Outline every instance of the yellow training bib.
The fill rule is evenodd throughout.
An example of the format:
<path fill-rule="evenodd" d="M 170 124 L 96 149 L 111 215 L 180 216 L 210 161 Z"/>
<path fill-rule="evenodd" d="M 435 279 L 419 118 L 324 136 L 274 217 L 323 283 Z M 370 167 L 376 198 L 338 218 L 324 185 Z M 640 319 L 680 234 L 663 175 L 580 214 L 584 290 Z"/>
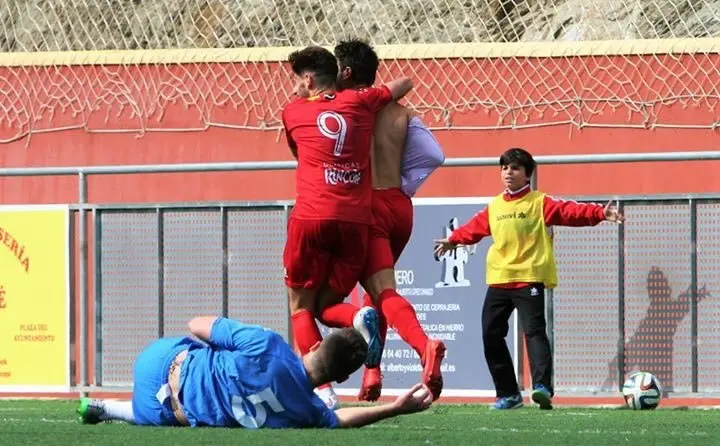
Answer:
<path fill-rule="evenodd" d="M 488 285 L 522 282 L 529 283 L 537 282 L 544 283 L 546 288 L 554 288 L 557 284 L 557 273 L 553 252 L 552 239 L 544 220 L 544 193 L 532 191 L 517 200 L 505 201 L 502 194 L 495 197 L 488 205 L 488 214 L 493 243 L 489 249 L 487 257 L 486 280 Z"/>

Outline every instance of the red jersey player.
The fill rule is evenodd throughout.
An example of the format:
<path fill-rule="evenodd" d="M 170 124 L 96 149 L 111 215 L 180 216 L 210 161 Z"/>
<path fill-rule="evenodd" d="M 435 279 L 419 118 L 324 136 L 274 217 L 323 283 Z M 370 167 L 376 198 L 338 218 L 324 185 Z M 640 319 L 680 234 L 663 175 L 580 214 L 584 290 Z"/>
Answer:
<path fill-rule="evenodd" d="M 388 322 L 420 356 L 423 367 L 422 378 L 436 400 L 440 395 L 443 383 L 440 367 L 445 353 L 445 346 L 441 341 L 429 339 L 419 322 L 411 304 L 396 291 L 394 266 L 409 240 L 413 225 L 413 209 L 411 198 L 423 182 L 445 159 L 437 142 L 418 117 L 401 105 L 394 102 L 385 107 L 377 117 L 372 154 L 373 211 L 375 222 L 370 232 L 369 251 L 361 284 L 367 292 L 366 305 L 376 304 L 380 311 L 380 335 L 384 343 Z M 334 50 L 341 69 L 339 85 L 351 89 L 366 88 L 374 84 L 379 63 L 378 56 L 370 45 L 360 40 L 349 40 L 338 44 Z M 331 326 L 345 326 L 352 316 L 352 305 L 334 302 L 322 302 L 319 314 L 322 321 Z M 379 398 L 382 386 L 380 367 L 368 367 L 365 372 L 358 398 L 373 402 Z"/>
<path fill-rule="evenodd" d="M 382 87 L 359 90 L 336 91 L 338 65 L 334 55 L 322 47 L 309 47 L 289 54 L 289 62 L 296 77 L 295 93 L 300 97 L 283 109 L 283 121 L 289 146 L 298 161 L 296 177 L 296 202 L 288 223 L 287 240 L 283 255 L 286 283 L 288 288 L 293 338 L 301 354 L 305 355 L 322 339 L 315 321 L 315 305 L 324 296 L 342 299 L 353 289 L 364 269 L 370 225 L 372 221 L 370 163 L 370 151 L 376 113 L 393 100 L 403 96 L 413 87 L 409 77 L 395 80 Z M 354 310 L 353 326 L 363 333 L 369 345 L 366 365 L 375 367 L 380 361 L 382 346 L 377 331 L 377 315 L 372 307 Z"/>

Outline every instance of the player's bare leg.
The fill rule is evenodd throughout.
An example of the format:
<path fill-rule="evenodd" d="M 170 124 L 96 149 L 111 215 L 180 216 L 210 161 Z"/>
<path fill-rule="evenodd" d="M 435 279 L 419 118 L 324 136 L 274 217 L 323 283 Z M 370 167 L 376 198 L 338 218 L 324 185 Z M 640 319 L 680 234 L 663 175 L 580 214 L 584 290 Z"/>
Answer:
<path fill-rule="evenodd" d="M 443 342 L 439 340 L 430 339 L 424 331 L 411 304 L 395 290 L 395 278 L 394 269 L 386 269 L 377 272 L 362 283 L 363 287 L 373 299 L 380 312 L 387 320 L 388 324 L 396 330 L 402 339 L 410 345 L 420 356 L 423 367 L 422 380 L 431 390 L 434 400 L 438 399 L 442 391 L 443 381 L 441 370 L 441 364 L 445 354 L 446 348 Z M 367 367 L 358 398 L 369 401 L 374 401 L 379 398 L 382 386 L 382 377 L 378 367 L 375 371 Z M 383 340 L 386 334 L 382 334 Z"/>

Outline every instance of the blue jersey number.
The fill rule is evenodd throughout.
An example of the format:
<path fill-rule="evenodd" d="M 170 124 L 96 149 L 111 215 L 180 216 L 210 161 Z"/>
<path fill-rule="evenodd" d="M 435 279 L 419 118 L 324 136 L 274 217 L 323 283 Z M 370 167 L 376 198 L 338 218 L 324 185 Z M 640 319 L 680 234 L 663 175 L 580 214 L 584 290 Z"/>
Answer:
<path fill-rule="evenodd" d="M 237 395 L 232 395 L 232 408 L 235 419 L 245 428 L 259 428 L 263 426 L 267 418 L 267 412 L 265 408 L 265 403 L 275 413 L 286 411 L 270 388 L 268 388 L 258 393 L 249 396 L 245 399 Z M 256 412 L 254 417 L 246 412 L 244 406 L 247 403 L 252 404 Z"/>

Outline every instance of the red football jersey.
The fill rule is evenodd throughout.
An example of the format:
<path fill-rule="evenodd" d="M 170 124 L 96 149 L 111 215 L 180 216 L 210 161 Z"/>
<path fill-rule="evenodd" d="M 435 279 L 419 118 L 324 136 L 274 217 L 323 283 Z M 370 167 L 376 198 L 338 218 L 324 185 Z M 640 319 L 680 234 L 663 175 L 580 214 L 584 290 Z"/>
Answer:
<path fill-rule="evenodd" d="M 296 203 L 292 213 L 295 218 L 333 220 L 364 223 L 371 222 L 371 206 L 372 182 L 370 168 L 370 153 L 376 113 L 392 100 L 391 91 L 385 86 L 354 90 L 350 89 L 296 100 L 286 106 L 283 112 L 283 121 L 289 146 L 297 150 L 298 164 L 296 175 Z"/>

